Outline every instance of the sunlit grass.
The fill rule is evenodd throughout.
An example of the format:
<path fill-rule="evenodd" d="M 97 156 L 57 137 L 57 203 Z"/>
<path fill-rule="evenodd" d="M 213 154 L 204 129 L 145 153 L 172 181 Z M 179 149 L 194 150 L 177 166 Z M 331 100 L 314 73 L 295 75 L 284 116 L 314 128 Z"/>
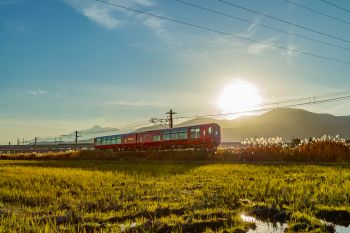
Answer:
<path fill-rule="evenodd" d="M 0 232 L 49 232 L 56 231 L 79 232 L 88 231 L 119 232 L 123 228 L 154 232 L 164 230 L 179 232 L 184 229 L 205 228 L 208 232 L 229 229 L 236 232 L 246 231 L 252 224 L 244 223 L 240 217 L 243 212 L 261 215 L 259 211 L 253 211 L 258 205 L 261 211 L 267 208 L 288 213 L 288 221 L 298 227 L 307 225 L 308 229 L 324 229 L 318 219 L 325 218 L 330 210 L 348 212 L 350 204 L 350 167 L 345 165 L 320 166 L 312 165 L 274 165 L 171 163 L 129 163 L 114 161 L 79 161 L 75 160 L 61 161 L 9 161 L 0 161 Z M 317 220 L 308 222 L 300 215 Z"/>

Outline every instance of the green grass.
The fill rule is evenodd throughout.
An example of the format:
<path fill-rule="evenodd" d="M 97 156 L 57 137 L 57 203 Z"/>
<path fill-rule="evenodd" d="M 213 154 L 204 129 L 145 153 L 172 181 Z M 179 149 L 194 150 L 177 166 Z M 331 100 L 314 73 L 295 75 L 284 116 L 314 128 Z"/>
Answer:
<path fill-rule="evenodd" d="M 290 232 L 298 230 L 324 232 L 329 230 L 319 219 L 333 220 L 327 216 L 339 212 L 341 217 L 350 211 L 350 166 L 345 164 L 341 165 L 281 165 L 235 164 L 180 163 L 160 162 L 131 163 L 109 160 L 71 160 L 49 161 L 0 160 L 0 232 L 119 232 L 123 229 L 143 232 L 186 231 L 190 232 L 196 229 L 211 231 L 245 232 L 251 225 L 242 221 L 239 216 L 243 213 L 251 213 L 261 218 L 270 213 L 269 219 L 273 221 L 276 215 L 271 213 L 286 213 L 286 220 L 291 225 Z"/>

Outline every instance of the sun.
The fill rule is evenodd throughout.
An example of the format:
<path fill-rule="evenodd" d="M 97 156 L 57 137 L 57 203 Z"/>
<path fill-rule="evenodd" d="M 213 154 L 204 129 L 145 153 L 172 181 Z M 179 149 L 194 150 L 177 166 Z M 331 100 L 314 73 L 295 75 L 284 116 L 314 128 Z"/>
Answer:
<path fill-rule="evenodd" d="M 242 80 L 236 80 L 225 87 L 218 97 L 217 101 L 217 105 L 219 109 L 220 109 L 222 113 L 238 113 L 236 114 L 232 114 L 227 118 L 235 118 L 244 115 L 249 115 L 243 112 L 255 109 L 258 105 L 262 103 L 262 97 L 259 93 L 258 89 L 252 84 L 246 81 Z"/>

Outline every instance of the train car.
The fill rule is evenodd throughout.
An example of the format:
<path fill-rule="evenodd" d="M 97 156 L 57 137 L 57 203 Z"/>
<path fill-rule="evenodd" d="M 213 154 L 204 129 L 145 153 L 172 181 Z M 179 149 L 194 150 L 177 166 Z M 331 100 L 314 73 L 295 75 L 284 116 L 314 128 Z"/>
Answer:
<path fill-rule="evenodd" d="M 165 129 L 131 133 L 98 137 L 94 138 L 94 149 L 120 151 L 136 151 L 155 150 L 178 149 L 186 149 L 190 148 L 199 149 L 214 150 L 221 144 L 221 138 L 220 125 L 212 123 L 206 124 L 175 128 L 169 129 Z"/>

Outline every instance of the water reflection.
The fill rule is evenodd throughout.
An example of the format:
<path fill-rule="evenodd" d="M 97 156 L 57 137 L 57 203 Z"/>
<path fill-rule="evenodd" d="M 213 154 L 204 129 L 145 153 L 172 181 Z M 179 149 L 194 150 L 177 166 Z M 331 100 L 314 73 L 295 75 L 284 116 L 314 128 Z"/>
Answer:
<path fill-rule="evenodd" d="M 249 216 L 242 214 L 241 216 L 242 220 L 246 222 L 255 223 L 256 225 L 256 229 L 251 229 L 247 232 L 249 233 L 283 233 L 288 226 L 286 223 L 275 223 L 265 222 L 257 219 L 251 216 Z M 332 223 L 324 222 L 326 223 L 334 226 L 336 231 L 334 232 L 339 233 L 350 233 L 350 228 L 348 225 L 347 227 L 333 224 Z"/>
<path fill-rule="evenodd" d="M 337 225 L 335 225 L 336 233 L 350 233 L 350 228 L 348 225 L 348 227 Z"/>
<path fill-rule="evenodd" d="M 252 222 L 256 224 L 256 228 L 255 229 L 251 229 L 247 232 L 250 233 L 283 233 L 287 227 L 287 224 L 283 223 L 274 223 L 264 222 L 256 219 L 256 218 L 242 214 L 241 216 L 242 220 L 248 222 Z"/>

